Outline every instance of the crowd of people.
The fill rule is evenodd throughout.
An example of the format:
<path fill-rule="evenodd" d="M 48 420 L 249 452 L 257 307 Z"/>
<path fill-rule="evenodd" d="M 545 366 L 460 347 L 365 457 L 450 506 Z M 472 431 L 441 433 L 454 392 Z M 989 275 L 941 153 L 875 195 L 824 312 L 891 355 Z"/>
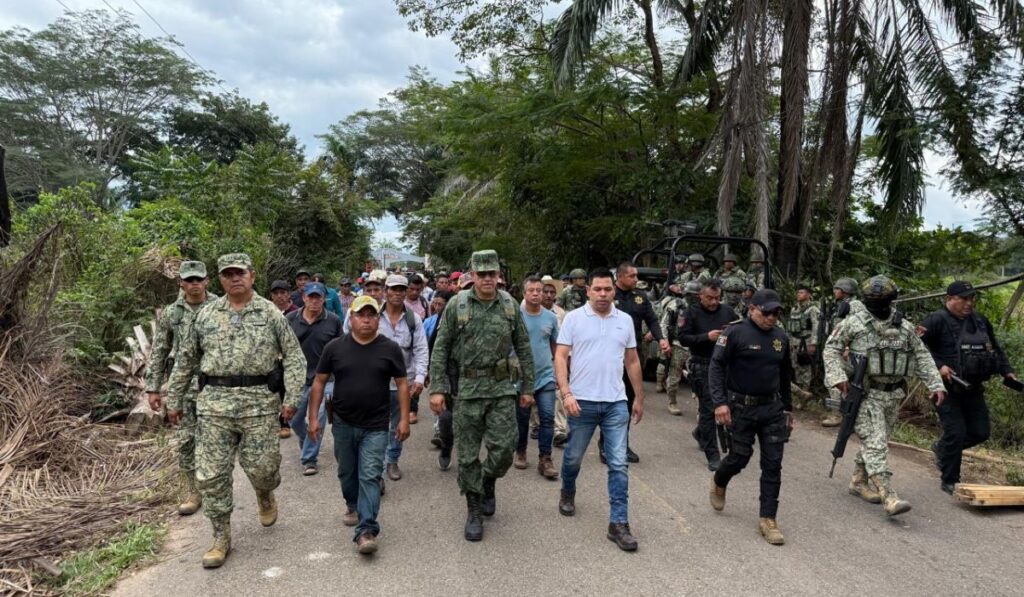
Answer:
<path fill-rule="evenodd" d="M 512 298 L 495 251 L 473 252 L 468 271 L 430 274 L 372 269 L 331 289 L 322 275 L 299 268 L 293 281 L 273 280 L 268 301 L 255 293 L 253 262 L 245 253 L 220 256 L 216 268 L 225 297 L 209 294 L 206 264 L 192 261 L 181 264 L 179 298 L 163 310 L 145 385 L 153 409 L 165 408 L 178 433 L 179 465 L 188 496 L 178 509 L 183 516 L 203 509 L 213 527 L 213 544 L 201 560 L 205 568 L 222 566 L 231 550 L 232 474 L 236 454 L 256 493 L 260 523 L 275 524 L 281 459 L 279 441 L 296 436 L 303 475 L 317 475 L 321 442 L 329 424 L 345 510 L 341 521 L 351 528 L 359 554 L 378 550 L 380 504 L 387 484 L 402 479 L 400 457 L 424 401 L 434 415 L 431 437 L 440 471 L 449 470 L 456 453 L 458 486 L 466 501 L 465 540 L 482 541 L 486 520 L 497 512 L 497 483 L 511 467 L 528 468 L 530 439 L 536 439 L 537 474 L 559 483 L 558 512 L 575 516 L 576 483 L 593 434 L 599 430 L 598 457 L 606 469 L 609 505 L 608 538 L 626 552 L 639 548 L 628 521 L 629 466 L 641 460 L 630 444 L 631 427 L 642 421 L 645 409 L 644 363 L 659 361 L 656 391 L 667 393 L 669 413 L 680 415 L 679 386 L 685 378 L 697 403 L 697 424 L 691 435 L 707 459 L 710 507 L 723 510 L 729 481 L 745 468 L 758 444 L 761 470 L 758 531 L 769 544 L 786 542 L 777 522 L 784 447 L 794 427 L 793 411 L 820 394 L 827 406 L 826 427 L 840 423 L 839 406 L 855 386 L 862 395 L 859 411 L 848 414 L 861 441 L 848 491 L 896 516 L 911 506 L 893 490 L 886 446 L 910 377 L 919 378 L 931 393 L 945 432 L 933 448 L 944 492 L 959 482 L 961 451 L 986 440 L 989 426 L 982 382 L 995 374 L 1018 383 L 989 321 L 973 310 L 978 292 L 965 280 L 948 286 L 945 306 L 915 326 L 892 305 L 899 292 L 892 280 L 878 275 L 860 284 L 849 278 L 838 279 L 826 314 L 815 305 L 810 286 L 799 286 L 787 318 L 783 299 L 765 284 L 764 264 L 755 254 L 746 273 L 737 267 L 737 255 L 725 254 L 720 272 L 708 273 L 703 254 L 689 255 L 660 286 L 639 280 L 637 266 L 625 261 L 613 269 L 573 270 L 564 276 L 531 274 L 515 283 L 523 298 Z M 823 388 L 811 388 L 817 362 L 823 365 Z M 554 447 L 565 447 L 560 467 L 552 459 Z"/>

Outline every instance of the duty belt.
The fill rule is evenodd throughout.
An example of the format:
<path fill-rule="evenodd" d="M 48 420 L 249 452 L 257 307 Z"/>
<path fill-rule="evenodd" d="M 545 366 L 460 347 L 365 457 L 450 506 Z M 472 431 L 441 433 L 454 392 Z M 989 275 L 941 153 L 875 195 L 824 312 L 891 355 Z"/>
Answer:
<path fill-rule="evenodd" d="M 754 394 L 754 395 L 728 391 L 728 396 L 731 403 L 747 406 L 767 405 L 775 402 L 778 398 L 777 394 Z"/>
<path fill-rule="evenodd" d="M 869 389 L 887 392 L 891 392 L 896 390 L 905 388 L 905 381 L 900 381 L 896 382 L 876 384 L 872 383 L 869 384 Z"/>
<path fill-rule="evenodd" d="M 510 378 L 510 369 L 507 359 L 502 359 L 489 368 L 478 369 L 470 368 L 462 368 L 460 371 L 460 377 L 471 379 L 491 378 L 497 380 L 504 380 Z"/>
<path fill-rule="evenodd" d="M 224 387 L 249 387 L 254 386 L 267 385 L 269 379 L 269 375 L 211 376 L 204 374 L 200 374 L 200 384 L 205 385 Z"/>

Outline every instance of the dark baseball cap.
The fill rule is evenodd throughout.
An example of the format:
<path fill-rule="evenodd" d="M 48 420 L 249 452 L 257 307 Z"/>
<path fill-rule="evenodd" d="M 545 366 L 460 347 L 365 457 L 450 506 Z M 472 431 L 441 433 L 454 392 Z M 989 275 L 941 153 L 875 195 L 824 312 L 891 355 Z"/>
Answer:
<path fill-rule="evenodd" d="M 975 296 L 978 292 L 969 281 L 958 280 L 951 283 L 947 288 L 947 295 L 950 296 L 968 297 Z"/>
<path fill-rule="evenodd" d="M 272 282 L 270 288 L 271 291 L 282 289 L 285 290 L 290 290 L 291 288 L 289 283 L 284 280 L 279 279 Z"/>
<path fill-rule="evenodd" d="M 756 305 L 762 312 L 773 312 L 783 308 L 780 296 L 774 290 L 768 289 L 762 289 L 755 292 L 751 300 L 751 304 Z"/>
<path fill-rule="evenodd" d="M 309 269 L 304 267 L 300 267 L 296 272 L 295 276 L 296 278 L 303 275 L 307 276 L 311 276 L 311 273 Z"/>
<path fill-rule="evenodd" d="M 352 280 L 350 278 L 346 277 L 342 277 L 340 281 L 340 285 L 343 286 L 352 284 Z"/>
<path fill-rule="evenodd" d="M 304 295 L 307 296 L 314 294 L 318 294 L 322 297 L 326 296 L 326 291 L 325 287 L 322 283 L 316 282 L 310 282 L 305 285 L 304 290 Z"/>

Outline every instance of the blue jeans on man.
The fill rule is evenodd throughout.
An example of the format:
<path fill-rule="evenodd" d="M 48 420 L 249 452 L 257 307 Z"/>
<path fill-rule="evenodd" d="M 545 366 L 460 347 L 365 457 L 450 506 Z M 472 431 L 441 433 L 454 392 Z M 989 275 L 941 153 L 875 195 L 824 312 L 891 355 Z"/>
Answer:
<path fill-rule="evenodd" d="M 323 436 L 322 432 L 316 442 L 307 437 L 307 414 L 309 399 L 312 385 L 308 384 L 303 387 L 301 399 L 295 414 L 291 420 L 291 426 L 299 442 L 301 454 L 300 459 L 303 465 L 316 465 Z M 322 431 L 326 426 L 326 412 L 325 407 L 327 399 L 333 395 L 334 382 L 330 381 L 325 386 L 323 397 L 318 414 L 318 421 Z"/>
<path fill-rule="evenodd" d="M 397 464 L 402 453 L 403 443 L 397 440 L 396 435 L 396 430 L 400 421 L 401 413 L 400 407 L 398 401 L 398 394 L 397 390 L 390 390 L 390 423 L 388 433 L 388 443 L 386 455 L 385 464 Z"/>
<path fill-rule="evenodd" d="M 596 429 L 600 428 L 603 433 L 604 449 L 607 461 L 608 490 L 610 506 L 610 523 L 628 523 L 628 466 L 626 458 L 628 427 L 630 416 L 626 401 L 604 402 L 577 400 L 581 412 L 578 417 L 568 416 L 569 436 L 563 457 L 561 475 L 563 492 L 575 492 L 577 479 L 585 452 Z"/>
<path fill-rule="evenodd" d="M 380 526 L 377 520 L 381 501 L 380 482 L 384 467 L 384 461 L 388 440 L 388 431 L 374 431 L 349 425 L 335 417 L 332 429 L 335 456 L 338 467 L 338 473 L 343 497 L 348 508 L 357 512 L 359 518 L 353 537 L 353 542 L 366 531 L 375 536 L 379 534 Z"/>
<path fill-rule="evenodd" d="M 552 452 L 552 445 L 554 434 L 554 428 L 556 393 L 556 386 L 555 382 L 550 382 L 534 392 L 534 398 L 537 406 L 539 421 L 538 434 L 539 456 L 550 456 Z M 525 452 L 528 445 L 531 408 L 524 408 L 517 405 L 517 422 L 519 434 L 516 448 L 516 452 Z"/>

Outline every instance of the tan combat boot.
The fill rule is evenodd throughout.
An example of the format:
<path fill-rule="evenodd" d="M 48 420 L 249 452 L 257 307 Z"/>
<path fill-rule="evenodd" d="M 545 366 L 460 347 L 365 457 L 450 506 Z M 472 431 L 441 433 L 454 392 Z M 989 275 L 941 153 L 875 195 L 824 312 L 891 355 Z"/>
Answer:
<path fill-rule="evenodd" d="M 885 513 L 889 516 L 895 516 L 910 511 L 912 507 L 909 502 L 901 499 L 891 487 L 890 481 L 888 475 L 873 475 L 869 478 L 877 487 L 882 500 Z"/>
<path fill-rule="evenodd" d="M 181 477 L 182 483 L 185 488 L 189 493 L 187 499 L 183 502 L 179 504 L 177 508 L 179 515 L 185 516 L 193 514 L 200 509 L 202 502 L 201 496 L 196 488 L 194 473 L 182 473 Z"/>
<path fill-rule="evenodd" d="M 880 494 L 868 477 L 864 463 L 856 463 L 854 472 L 849 487 L 849 494 L 857 496 L 871 504 L 877 504 L 882 502 L 882 498 Z"/>
<path fill-rule="evenodd" d="M 774 518 L 759 518 L 759 532 L 770 545 L 782 545 L 785 543 L 785 539 Z"/>
<path fill-rule="evenodd" d="M 272 526 L 277 521 L 278 512 L 276 500 L 272 491 L 264 493 L 257 493 L 257 499 L 259 519 L 262 526 L 267 527 Z"/>
<path fill-rule="evenodd" d="M 656 392 L 661 393 L 663 393 L 667 391 L 664 379 L 658 379 L 656 382 Z"/>
<path fill-rule="evenodd" d="M 202 559 L 202 564 L 204 568 L 217 568 L 223 565 L 231 549 L 231 545 L 230 522 L 221 522 L 213 521 L 214 535 L 214 543 L 204 555 Z"/>
<path fill-rule="evenodd" d="M 682 412 L 677 403 L 677 398 L 676 393 L 677 392 L 673 391 L 668 393 L 669 402 L 668 406 L 668 410 L 672 415 L 677 416 L 681 416 Z"/>
<path fill-rule="evenodd" d="M 842 422 L 842 418 L 840 414 L 835 412 L 830 412 L 822 419 L 821 424 L 824 427 L 835 427 L 839 426 Z"/>
<path fill-rule="evenodd" d="M 717 511 L 721 511 L 725 508 L 726 494 L 726 488 L 717 486 L 712 475 L 710 482 L 710 502 L 713 508 Z"/>

